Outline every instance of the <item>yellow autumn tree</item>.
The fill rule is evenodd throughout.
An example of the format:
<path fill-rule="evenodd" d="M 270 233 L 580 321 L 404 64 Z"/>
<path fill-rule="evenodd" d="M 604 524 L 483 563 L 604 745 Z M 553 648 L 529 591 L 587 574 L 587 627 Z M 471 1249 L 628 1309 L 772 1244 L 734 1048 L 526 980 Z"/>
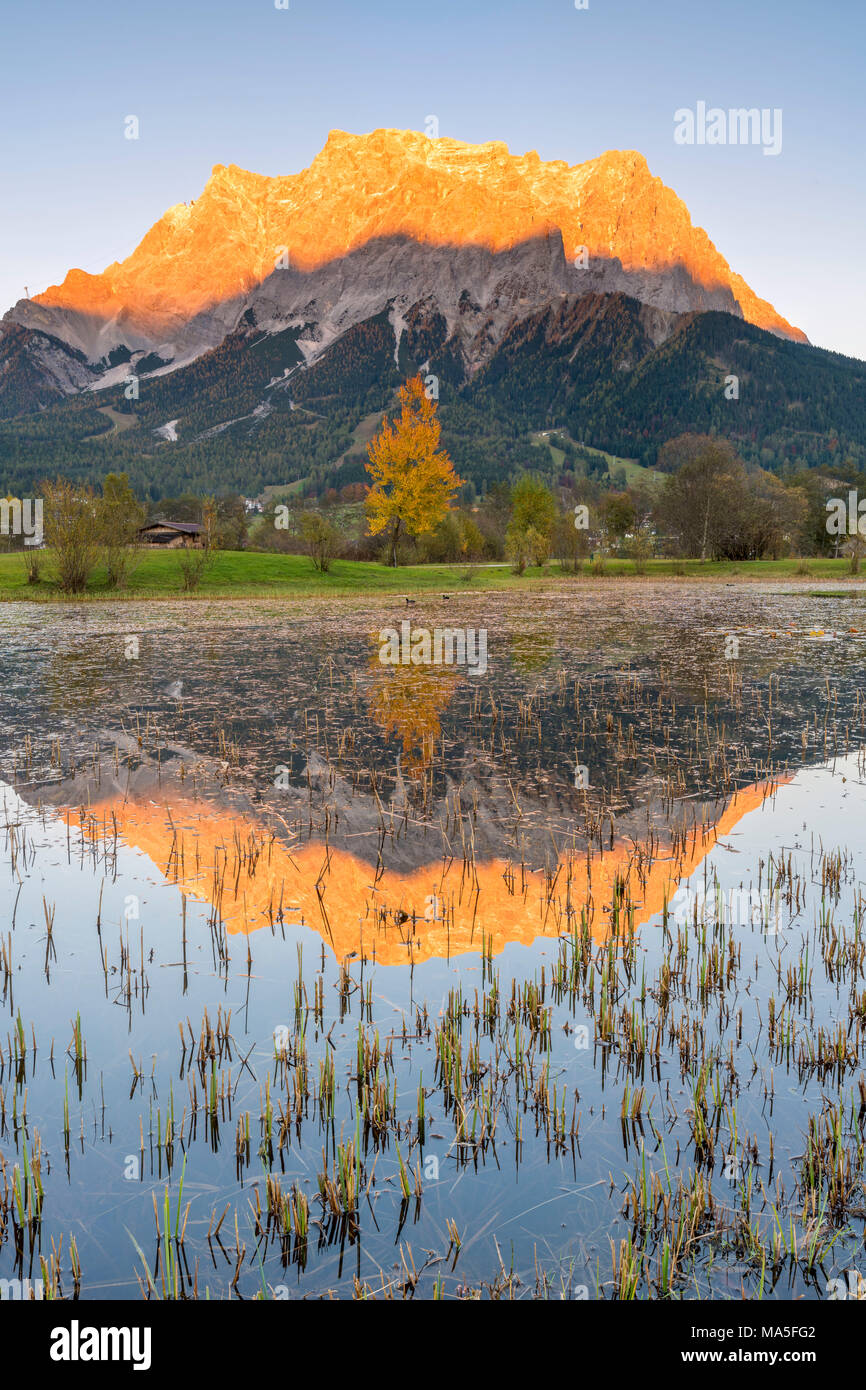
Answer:
<path fill-rule="evenodd" d="M 399 736 L 402 742 L 403 770 L 414 778 L 432 761 L 435 745 L 441 734 L 441 717 L 455 695 L 460 678 L 451 667 L 390 666 L 381 664 L 379 658 L 381 643 L 377 642 L 376 654 L 371 658 L 372 678 L 367 691 L 367 699 L 372 719 L 386 734 Z"/>
<path fill-rule="evenodd" d="M 436 415 L 437 403 L 427 396 L 420 375 L 408 380 L 399 392 L 401 415 L 393 420 L 385 418 L 378 433 L 369 444 L 367 471 L 373 481 L 365 501 L 370 531 L 375 536 L 390 527 L 391 562 L 397 565 L 397 545 L 402 534 L 417 535 L 434 530 L 450 508 L 452 498 L 460 484 L 449 455 L 439 448 L 441 427 Z"/>

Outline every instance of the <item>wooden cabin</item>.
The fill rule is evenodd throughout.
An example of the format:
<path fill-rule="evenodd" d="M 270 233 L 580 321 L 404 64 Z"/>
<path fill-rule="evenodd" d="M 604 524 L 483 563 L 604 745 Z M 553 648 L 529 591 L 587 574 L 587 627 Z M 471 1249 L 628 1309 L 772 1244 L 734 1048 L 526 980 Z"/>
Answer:
<path fill-rule="evenodd" d="M 186 548 L 199 548 L 203 545 L 202 527 L 199 523 L 166 521 L 158 520 L 139 528 L 138 541 L 140 545 L 148 547 L 157 547 L 165 549 Z"/>

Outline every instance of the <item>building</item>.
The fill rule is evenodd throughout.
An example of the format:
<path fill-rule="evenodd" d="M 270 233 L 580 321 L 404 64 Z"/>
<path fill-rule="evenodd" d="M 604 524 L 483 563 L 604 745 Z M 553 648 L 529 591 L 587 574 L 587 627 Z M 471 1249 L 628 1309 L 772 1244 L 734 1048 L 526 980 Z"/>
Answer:
<path fill-rule="evenodd" d="M 173 549 L 178 548 L 201 548 L 203 542 L 202 527 L 199 523 L 156 520 L 140 528 L 138 534 L 138 543 L 143 546 Z"/>

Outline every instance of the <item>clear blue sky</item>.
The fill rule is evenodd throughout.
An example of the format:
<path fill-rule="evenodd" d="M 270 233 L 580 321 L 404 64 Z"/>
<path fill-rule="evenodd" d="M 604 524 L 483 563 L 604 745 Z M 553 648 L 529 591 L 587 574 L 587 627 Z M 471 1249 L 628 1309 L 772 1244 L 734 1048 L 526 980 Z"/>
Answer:
<path fill-rule="evenodd" d="M 290 0 L 290 10 L 277 10 L 273 0 L 80 0 L 17 0 L 4 14 L 0 160 L 4 206 L 0 235 L 0 310 L 62 278 L 72 265 L 95 272 L 128 254 L 167 206 L 197 197 L 214 163 L 232 163 L 267 174 L 295 172 L 309 163 L 333 127 L 362 133 L 382 126 L 423 130 L 426 116 L 438 115 L 441 134 L 472 142 L 503 140 L 515 154 L 536 148 L 542 158 L 580 162 L 613 147 L 642 150 L 653 172 L 676 190 L 735 270 L 817 344 L 866 358 L 866 170 L 866 0 L 593 0 L 580 12 L 571 0 Z M 776 159 L 751 146 L 679 146 L 673 141 L 674 111 L 703 101 L 709 106 L 783 109 L 783 148 Z M 132 113 L 141 120 L 138 142 L 124 139 L 123 120 Z"/>

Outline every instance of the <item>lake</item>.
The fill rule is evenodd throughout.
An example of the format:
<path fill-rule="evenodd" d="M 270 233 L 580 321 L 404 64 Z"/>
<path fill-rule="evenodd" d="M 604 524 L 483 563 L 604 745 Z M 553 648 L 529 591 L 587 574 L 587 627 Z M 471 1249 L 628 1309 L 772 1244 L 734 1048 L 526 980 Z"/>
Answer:
<path fill-rule="evenodd" d="M 77 1297 L 714 1298 L 825 1298 L 859 1280 L 864 1226 L 864 885 L 866 596 L 820 597 L 800 587 L 583 580 L 523 596 L 508 592 L 307 602 L 9 605 L 0 610 L 0 795 L 5 876 L 0 911 L 0 1297 L 51 1291 Z M 442 630 L 485 635 L 485 662 L 428 660 Z M 402 640 L 384 661 L 388 629 Z"/>

